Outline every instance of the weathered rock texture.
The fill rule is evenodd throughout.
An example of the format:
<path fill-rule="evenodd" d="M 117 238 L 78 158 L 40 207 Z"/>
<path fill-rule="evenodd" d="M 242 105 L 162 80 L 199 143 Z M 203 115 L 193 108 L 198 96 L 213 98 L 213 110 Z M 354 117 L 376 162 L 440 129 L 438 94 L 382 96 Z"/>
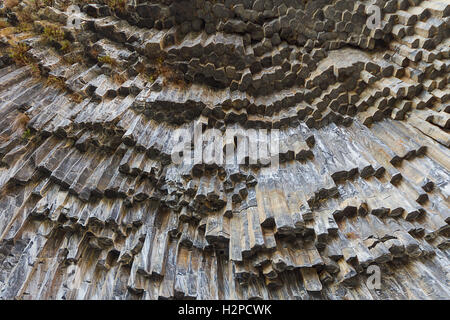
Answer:
<path fill-rule="evenodd" d="M 446 0 L 306 1 L 278 0 L 106 1 L 73 1 L 80 6 L 80 30 L 66 27 L 69 1 L 37 1 L 1 8 L 0 53 L 0 299 L 150 299 L 173 298 L 214 299 L 373 299 L 450 298 L 449 229 L 449 143 L 449 28 L 450 2 Z M 264 166 L 174 165 L 170 158 L 175 128 L 191 128 L 195 122 L 206 128 L 258 128 L 281 129 L 280 170 L 274 173 Z M 374 31 L 366 26 L 366 7 L 372 3 L 380 7 L 382 22 Z M 368 289 L 366 269 L 374 263 L 381 267 L 381 290 Z"/>

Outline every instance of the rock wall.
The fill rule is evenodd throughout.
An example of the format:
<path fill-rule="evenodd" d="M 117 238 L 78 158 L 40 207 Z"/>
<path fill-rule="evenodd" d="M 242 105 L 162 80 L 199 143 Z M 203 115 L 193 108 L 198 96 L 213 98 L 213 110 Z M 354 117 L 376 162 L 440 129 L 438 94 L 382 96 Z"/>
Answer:
<path fill-rule="evenodd" d="M 449 140 L 450 1 L 446 0 L 305 1 L 281 0 L 147 1 L 129 0 L 77 1 L 6 1 L 0 5 L 0 299 L 450 299 L 449 226 L 450 163 Z M 176 129 L 184 128 L 193 135 L 193 127 L 279 130 L 279 170 L 274 171 L 263 162 L 229 165 L 196 163 L 178 165 L 171 160 Z M 373 264 L 381 269 L 381 288 L 373 288 L 368 270 Z M 381 19 L 375 28 L 369 28 L 367 8 L 379 7 Z M 224 145 L 234 145 L 236 141 L 224 141 Z"/>

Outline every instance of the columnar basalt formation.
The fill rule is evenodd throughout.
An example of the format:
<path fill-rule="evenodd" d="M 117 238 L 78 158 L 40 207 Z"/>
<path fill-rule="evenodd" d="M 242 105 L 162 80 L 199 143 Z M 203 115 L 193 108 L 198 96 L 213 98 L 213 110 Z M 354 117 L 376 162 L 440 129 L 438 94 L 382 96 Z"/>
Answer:
<path fill-rule="evenodd" d="M 449 222 L 450 166 L 449 138 L 450 2 L 446 0 L 302 0 L 182 0 L 2 1 L 0 14 L 0 299 L 407 299 L 450 298 Z M 279 129 L 279 169 L 275 171 L 263 163 L 243 164 L 175 164 L 171 157 L 176 129 L 184 128 L 193 135 L 195 125 L 204 129 Z M 381 288 L 372 287 L 369 269 L 373 264 L 381 269 Z M 368 7 L 380 9 L 380 20 L 374 28 L 368 24 Z"/>

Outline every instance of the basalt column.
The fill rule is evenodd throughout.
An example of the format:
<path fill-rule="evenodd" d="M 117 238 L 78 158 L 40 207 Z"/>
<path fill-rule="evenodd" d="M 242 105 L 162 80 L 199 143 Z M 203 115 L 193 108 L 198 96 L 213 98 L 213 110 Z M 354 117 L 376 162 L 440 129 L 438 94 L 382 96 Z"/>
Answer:
<path fill-rule="evenodd" d="M 0 299 L 450 299 L 450 174 L 450 86 L 450 0 L 184 0 L 123 0 L 71 1 L 5 0 L 0 3 Z M 172 156 L 180 128 L 195 146 L 197 127 L 202 132 L 256 132 L 256 150 L 266 143 L 259 132 L 276 133 L 278 167 L 251 152 L 234 162 L 175 162 Z M 223 139 L 222 150 L 237 146 L 239 139 Z M 218 145 L 204 140 L 205 148 Z"/>

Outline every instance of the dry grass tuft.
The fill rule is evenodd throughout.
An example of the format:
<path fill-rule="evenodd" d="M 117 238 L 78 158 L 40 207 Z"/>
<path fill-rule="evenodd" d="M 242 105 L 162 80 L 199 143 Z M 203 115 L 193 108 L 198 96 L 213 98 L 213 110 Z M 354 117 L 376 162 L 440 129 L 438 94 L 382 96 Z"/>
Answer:
<path fill-rule="evenodd" d="M 111 65 L 111 66 L 116 67 L 118 66 L 118 64 L 116 60 L 107 55 L 103 56 L 98 56 L 97 58 L 98 62 Z"/>
<path fill-rule="evenodd" d="M 126 9 L 126 0 L 107 0 L 106 3 L 110 8 L 117 11 L 121 13 L 124 13 Z"/>
<path fill-rule="evenodd" d="M 84 99 L 84 98 L 80 93 L 74 92 L 70 94 L 69 95 L 70 100 L 76 103 L 81 103 Z"/>
<path fill-rule="evenodd" d="M 48 86 L 52 86 L 57 88 L 61 90 L 65 90 L 67 87 L 64 80 L 63 79 L 52 76 L 50 76 L 47 78 L 46 85 Z"/>
<path fill-rule="evenodd" d="M 43 40 L 44 40 L 49 43 L 52 42 L 59 42 L 57 43 L 64 41 L 65 35 L 63 29 L 59 26 L 55 24 L 47 24 L 44 28 L 42 35 Z"/>
<path fill-rule="evenodd" d="M 166 64 L 164 62 L 164 57 L 159 57 L 151 62 L 154 67 L 152 71 L 148 71 L 148 70 L 144 64 L 138 66 L 137 71 L 146 79 L 152 84 L 160 75 L 163 79 L 163 85 L 169 85 L 176 86 L 182 88 L 186 88 L 187 84 L 184 79 L 183 76 L 175 71 Z"/>
<path fill-rule="evenodd" d="M 113 81 L 117 84 L 121 85 L 122 84 L 127 80 L 126 76 L 122 73 L 123 74 L 115 73 L 113 76 Z"/>
<path fill-rule="evenodd" d="M 10 47 L 9 49 L 10 53 L 10 57 L 19 65 L 26 65 L 30 63 L 30 59 L 28 58 L 26 54 L 29 49 L 30 49 L 26 44 L 21 42 L 17 43 L 15 43 L 12 41 L 10 41 Z"/>
<path fill-rule="evenodd" d="M 19 0 L 4 0 L 4 5 L 6 8 L 10 8 L 10 9 L 18 5 L 19 4 Z"/>
<path fill-rule="evenodd" d="M 358 235 L 353 232 L 349 232 L 344 235 L 349 239 L 355 239 L 359 238 Z"/>
<path fill-rule="evenodd" d="M 25 130 L 28 123 L 30 119 L 26 114 L 21 112 L 21 113 L 18 114 L 13 123 L 12 127 L 14 131 L 19 131 L 17 130 L 23 131 Z"/>

